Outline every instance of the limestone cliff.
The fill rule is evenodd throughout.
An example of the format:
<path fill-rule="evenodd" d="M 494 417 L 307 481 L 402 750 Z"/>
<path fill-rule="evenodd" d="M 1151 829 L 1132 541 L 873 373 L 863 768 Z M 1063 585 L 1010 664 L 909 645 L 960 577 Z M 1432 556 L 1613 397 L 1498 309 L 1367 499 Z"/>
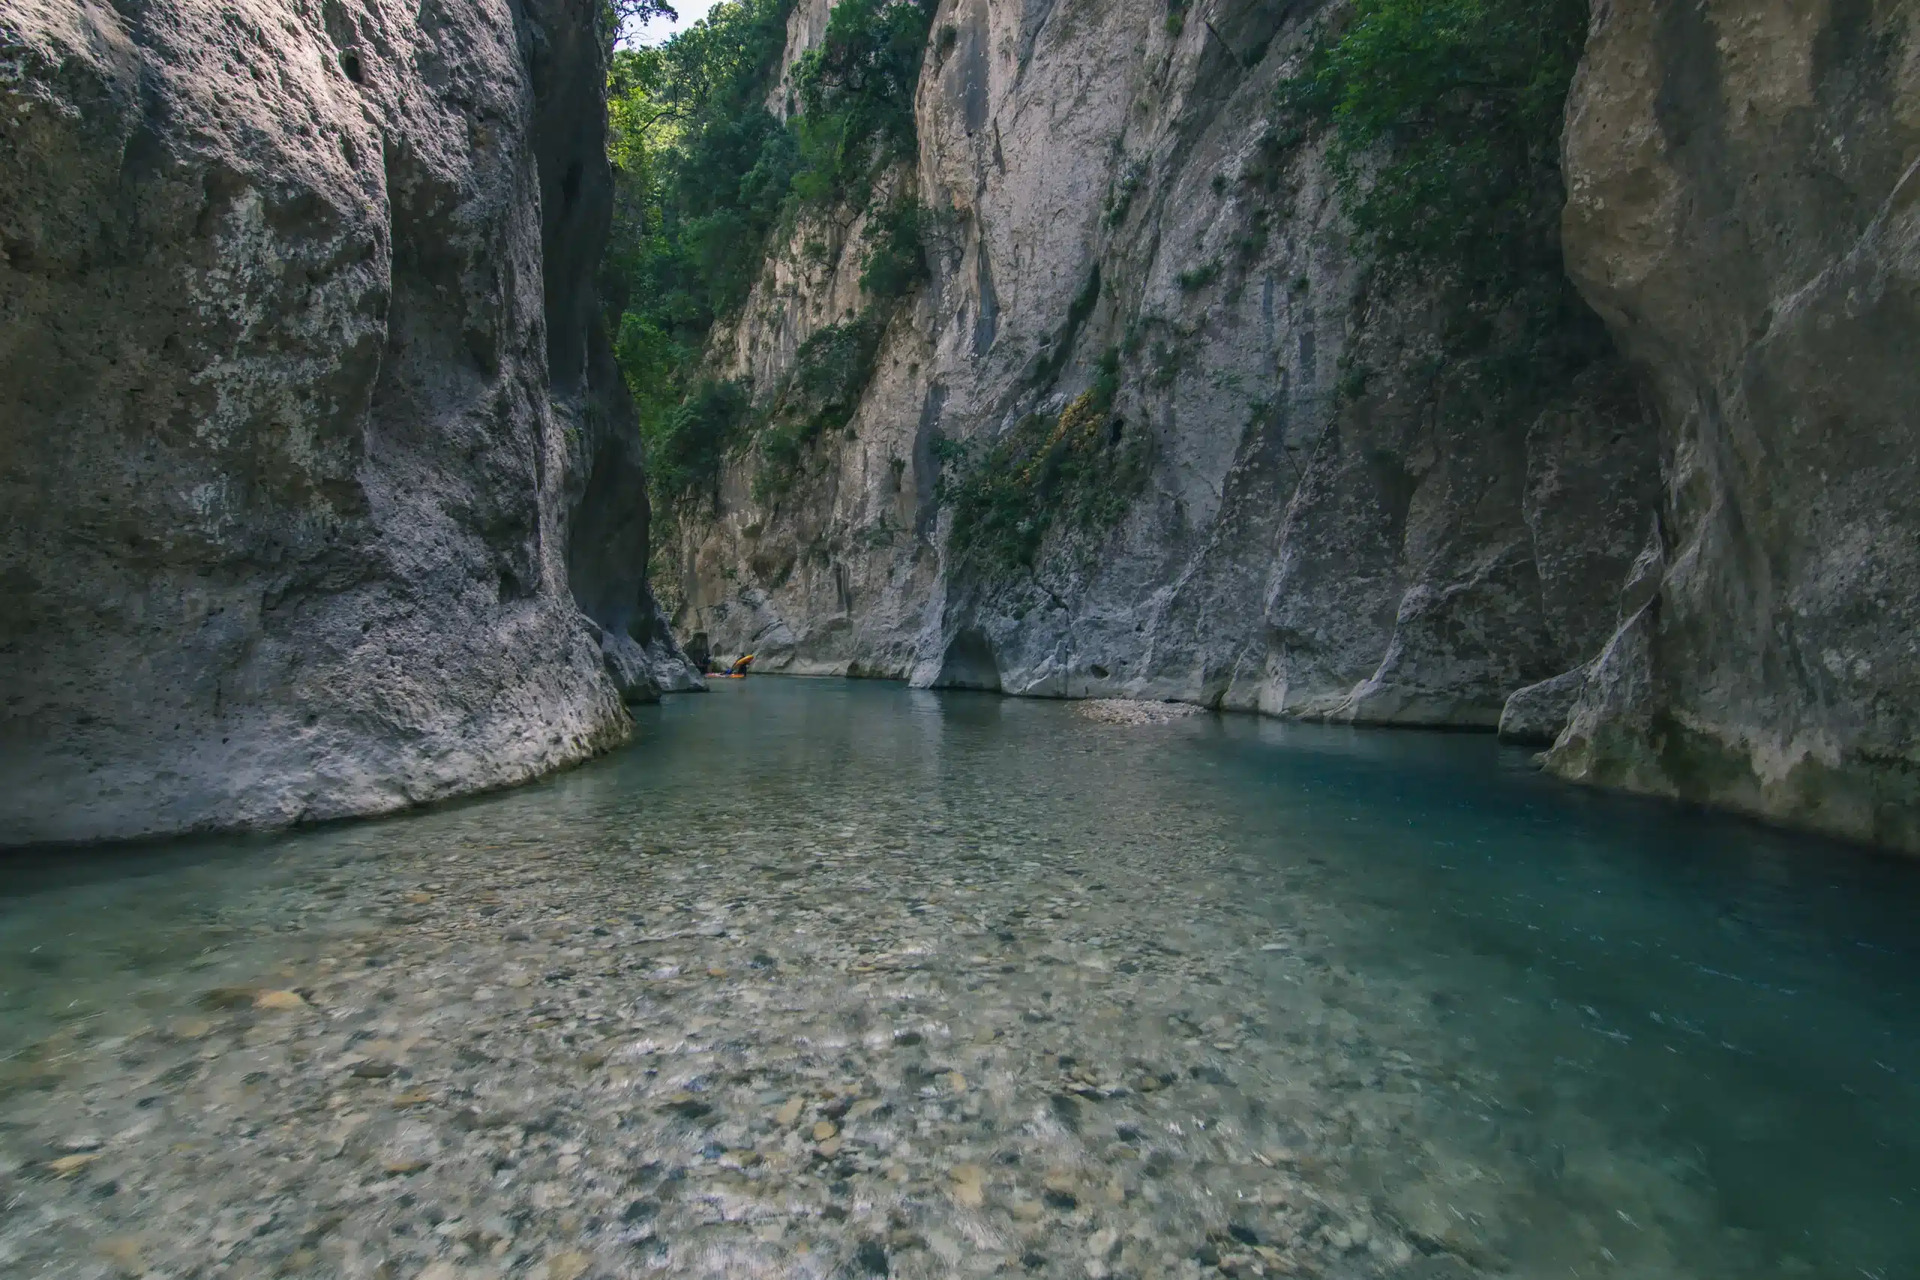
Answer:
<path fill-rule="evenodd" d="M 0 575 L 0 844 L 270 824 L 371 812 L 529 777 L 621 741 L 631 726 L 609 665 L 637 697 L 651 690 L 646 665 L 675 669 L 644 582 L 647 514 L 630 414 L 599 325 L 591 284 L 608 213 L 597 5 L 590 0 L 252 2 L 14 0 L 0 11 Z"/>
<path fill-rule="evenodd" d="M 968 0 L 941 7 L 918 98 L 920 164 L 907 179 L 940 217 L 931 283 L 891 328 L 858 415 L 811 485 L 775 505 L 752 501 L 744 463 L 725 486 L 719 514 L 682 545 L 683 627 L 790 671 L 856 671 L 1031 694 L 1144 696 L 1365 722 L 1494 726 L 1510 693 L 1574 669 L 1597 653 L 1616 618 L 1617 588 L 1645 535 L 1655 480 L 1651 426 L 1618 368 L 1597 367 L 1540 419 L 1495 424 L 1436 412 L 1422 297 L 1367 291 L 1317 144 L 1276 142 L 1269 104 L 1319 6 L 1234 1 L 1195 12 L 1176 35 L 1163 2 L 1018 4 Z M 1027 415 L 1057 416 L 1095 381 L 1101 358 L 1118 359 L 1113 417 L 1152 461 L 1124 519 L 1100 538 L 1053 537 L 1035 573 L 992 581 L 945 562 L 936 441 L 1000 436 Z M 832 260 L 778 252 L 742 322 L 719 343 L 726 365 L 765 387 L 809 334 L 857 307 L 862 224 L 799 231 L 831 242 Z M 1377 372 L 1363 393 L 1340 395 L 1341 373 L 1362 358 Z M 803 40 L 821 23 L 796 17 L 790 29 Z"/>
<path fill-rule="evenodd" d="M 1731 806 L 1773 818 L 1920 852 L 1920 609 L 1914 590 L 1920 579 L 1920 6 L 1898 0 L 1711 0 L 1710 4 L 1598 0 L 1588 54 L 1569 109 L 1566 242 L 1570 271 L 1647 377 L 1659 404 L 1666 472 L 1658 527 L 1636 575 L 1629 621 L 1612 640 L 1550 762 L 1567 777 Z"/>
<path fill-rule="evenodd" d="M 1354 722 L 1494 727 L 1555 746 L 1551 766 L 1569 777 L 1702 800 L 1857 837 L 1920 849 L 1913 784 L 1914 455 L 1916 55 L 1910 2 L 1596 4 L 1588 53 L 1568 110 L 1564 239 L 1572 276 L 1613 337 L 1529 416 L 1476 415 L 1449 401 L 1431 296 L 1416 284 L 1384 284 L 1356 248 L 1320 137 L 1276 136 L 1270 103 L 1330 3 L 944 0 L 919 84 L 917 166 L 895 180 L 935 213 L 930 282 L 890 322 L 854 418 L 779 496 L 754 495 L 755 457 L 737 460 L 712 511 L 680 528 L 673 551 L 680 628 L 777 670 L 865 674 L 1049 696 L 1130 695 Z M 1096 527 L 1051 526 L 1029 571 L 987 575 L 952 546 L 955 451 L 1052 423 L 1056 441 L 1094 391 L 1112 402 L 1102 426 L 1145 472 L 1114 491 L 1125 513 Z M 776 388 L 807 337 L 858 312 L 867 218 L 845 210 L 812 219 L 774 249 L 751 303 L 714 346 L 716 368 Z M 820 36 L 826 4 L 813 0 L 789 23 L 792 56 Z"/>

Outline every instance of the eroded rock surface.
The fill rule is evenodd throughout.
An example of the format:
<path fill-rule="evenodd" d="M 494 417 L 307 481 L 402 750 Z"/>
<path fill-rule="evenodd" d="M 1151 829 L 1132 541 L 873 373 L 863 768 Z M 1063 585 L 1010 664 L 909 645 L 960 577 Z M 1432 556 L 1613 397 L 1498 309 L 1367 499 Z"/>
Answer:
<path fill-rule="evenodd" d="M 682 622 L 724 652 L 757 651 L 762 669 L 868 674 L 1042 696 L 1149 697 L 1352 722 L 1495 727 L 1556 746 L 1550 766 L 1568 778 L 1708 802 L 1858 838 L 1917 850 L 1915 581 L 1920 232 L 1920 16 L 1903 0 L 1597 4 L 1585 63 L 1568 108 L 1565 239 L 1572 278 L 1609 327 L 1617 353 L 1598 360 L 1537 420 L 1504 426 L 1446 412 L 1426 374 L 1439 327 L 1424 298 L 1377 288 L 1357 259 L 1317 141 L 1273 143 L 1270 103 L 1310 24 L 1330 7 L 1231 1 L 1172 34 L 1163 5 L 962 1 L 942 8 L 919 89 L 919 168 L 903 182 L 950 217 L 933 247 L 933 282 L 892 325 L 859 412 L 800 491 L 774 503 L 753 500 L 748 461 L 727 479 L 717 513 L 681 538 Z M 994 440 L 1030 414 L 1059 415 L 1118 348 L 1116 417 L 1152 440 L 1151 480 L 1092 548 L 1054 539 L 1034 574 L 992 583 L 956 565 L 939 496 L 939 440 Z M 858 307 L 864 227 L 858 220 L 803 231 L 775 253 L 742 322 L 719 342 L 720 364 L 764 387 L 809 335 Z M 812 18 L 789 28 L 795 55 L 819 32 Z"/>
<path fill-rule="evenodd" d="M 1567 777 L 1736 807 L 1762 815 L 1920 852 L 1920 653 L 1914 584 L 1920 577 L 1920 13 L 1911 3 L 1601 3 L 1568 116 L 1568 268 L 1657 391 L 1668 462 L 1660 531 L 1647 562 L 1649 589 L 1609 647 L 1550 762 Z"/>
<path fill-rule="evenodd" d="M 1618 584 L 1645 539 L 1658 482 L 1653 425 L 1622 365 L 1603 359 L 1541 418 L 1498 424 L 1440 409 L 1431 370 L 1437 344 L 1429 300 L 1371 286 L 1351 243 L 1319 141 L 1278 140 L 1271 102 L 1323 5 L 1229 4 L 1171 35 L 1164 5 L 1064 2 L 1042 8 L 969 0 L 942 10 L 919 88 L 917 197 L 946 215 L 931 239 L 933 282 L 892 326 L 853 428 L 801 490 L 773 504 L 753 500 L 750 459 L 727 478 L 718 512 L 678 548 L 687 603 L 680 622 L 724 652 L 756 651 L 762 669 L 890 675 L 930 684 L 1052 696 L 1147 697 L 1355 722 L 1495 726 L 1508 694 L 1591 661 L 1619 619 Z M 1055 416 L 1091 385 L 1104 351 L 1119 353 L 1116 419 L 1150 440 L 1151 476 L 1118 526 L 1091 548 L 1051 544 L 1037 572 L 994 581 L 956 567 L 947 547 L 937 440 L 992 440 L 1029 413 Z M 723 364 L 761 389 L 775 382 L 806 337 L 858 307 L 864 225 L 803 229 L 775 252 L 740 324 L 717 343 Z M 1372 372 L 1363 393 L 1340 395 L 1342 373 L 1363 364 Z M 825 266 L 796 247 L 813 237 L 838 254 Z M 794 56 L 815 28 L 792 25 Z"/>
<path fill-rule="evenodd" d="M 630 415 L 599 328 L 590 282 L 608 216 L 596 8 L 586 0 L 406 5 L 377 0 L 291 5 L 25 0 L 0 15 L 0 501 L 6 606 L 0 614 L 0 843 L 92 838 L 361 814 L 532 776 L 622 741 L 630 724 L 581 607 L 601 631 L 625 634 L 652 614 L 643 579 L 648 524 Z"/>

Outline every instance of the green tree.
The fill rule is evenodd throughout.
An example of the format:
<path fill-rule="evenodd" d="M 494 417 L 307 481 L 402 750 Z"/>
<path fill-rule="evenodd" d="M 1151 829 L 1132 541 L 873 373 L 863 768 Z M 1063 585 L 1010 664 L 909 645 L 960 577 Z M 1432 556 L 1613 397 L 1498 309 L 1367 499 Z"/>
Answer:
<path fill-rule="evenodd" d="M 792 134 L 764 105 L 779 70 L 789 0 L 726 0 L 696 25 L 657 48 L 616 51 L 609 69 L 609 155 L 615 169 L 615 220 L 603 271 L 603 296 L 612 314 L 616 352 L 637 406 L 654 473 L 655 496 L 667 507 L 713 493 L 726 452 L 745 428 L 744 391 L 700 380 L 697 373 L 712 326 L 744 302 L 790 188 L 798 154 Z"/>
<path fill-rule="evenodd" d="M 766 107 L 779 80 L 790 0 L 728 0 L 658 48 L 617 50 L 609 65 L 609 155 L 615 170 L 615 219 L 601 281 L 617 355 L 635 400 L 651 459 L 654 497 L 668 519 L 679 506 L 713 498 L 728 452 L 756 438 L 764 456 L 762 492 L 783 491 L 811 442 L 852 414 L 893 306 L 916 288 L 926 272 L 919 205 L 908 199 L 875 211 L 862 279 L 872 303 L 862 315 L 809 341 L 783 387 L 762 389 L 758 410 L 750 404 L 753 389 L 702 377 L 712 327 L 745 304 L 773 236 L 788 233 L 805 207 L 865 209 L 879 173 L 914 156 L 913 101 L 932 11 L 932 0 L 842 0 L 832 11 L 823 41 L 794 67 L 795 114 L 783 121 Z M 654 0 L 615 0 L 631 8 Z"/>
<path fill-rule="evenodd" d="M 800 109 L 798 132 L 805 164 L 795 183 L 800 197 L 819 203 L 845 202 L 864 204 L 880 171 L 917 155 L 913 103 L 936 0 L 842 0 L 832 9 L 822 43 L 802 57 L 794 70 Z"/>

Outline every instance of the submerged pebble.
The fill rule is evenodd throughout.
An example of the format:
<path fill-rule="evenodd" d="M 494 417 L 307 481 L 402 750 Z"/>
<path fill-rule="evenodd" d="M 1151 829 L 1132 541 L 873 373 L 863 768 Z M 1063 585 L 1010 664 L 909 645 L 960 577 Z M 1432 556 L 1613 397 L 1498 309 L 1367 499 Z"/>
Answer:
<path fill-rule="evenodd" d="M 1368 964 L 1379 917 L 1317 884 L 1305 851 L 1259 864 L 1230 815 L 1151 765 L 1181 739 L 1142 740 L 1140 757 L 1036 775 L 1036 755 L 990 763 L 1006 732 L 965 717 L 942 727 L 902 694 L 853 737 L 783 739 L 740 707 L 693 706 L 651 759 L 637 752 L 541 788 L 393 822 L 292 836 L 252 849 L 214 896 L 125 903 L 89 925 L 80 898 L 40 920 L 6 916 L 7 947 L 57 928 L 74 954 L 119 955 L 12 987 L 0 1026 L 0 1271 L 23 1275 L 377 1275 L 397 1280 L 629 1276 L 1465 1277 L 1500 1274 L 1731 1278 L 1767 1273 L 1769 1245 L 1722 1217 L 1703 1172 L 1619 1123 L 1606 1079 L 1573 1073 L 1540 1091 L 1541 1062 L 1456 1015 L 1450 970 Z M 1037 707 L 1048 750 L 1101 730 Z M 1526 979 L 1486 970 L 1488 999 L 1524 999 Z M 751 754 L 764 780 L 732 787 L 718 765 Z M 813 692 L 799 688 L 767 714 L 806 717 Z M 968 767 L 926 763 L 927 735 Z"/>

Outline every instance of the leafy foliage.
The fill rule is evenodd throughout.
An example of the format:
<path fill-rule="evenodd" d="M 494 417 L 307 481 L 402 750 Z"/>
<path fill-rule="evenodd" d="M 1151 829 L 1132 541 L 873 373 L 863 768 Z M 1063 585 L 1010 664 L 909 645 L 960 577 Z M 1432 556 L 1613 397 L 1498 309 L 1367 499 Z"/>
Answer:
<path fill-rule="evenodd" d="M 677 20 L 679 15 L 676 9 L 664 0 L 602 0 L 605 29 L 615 41 L 623 34 L 658 18 Z"/>
<path fill-rule="evenodd" d="M 798 197 L 815 203 L 866 203 L 877 175 L 890 165 L 912 160 L 917 151 L 912 103 L 936 5 L 934 0 L 840 0 L 832 9 L 821 44 L 804 55 L 796 66 L 794 80 L 801 110 L 796 126 L 804 165 L 793 186 Z"/>
<path fill-rule="evenodd" d="M 1145 160 L 1134 160 L 1128 164 L 1122 175 L 1109 191 L 1102 217 L 1102 224 L 1110 229 L 1120 227 L 1125 221 L 1133 200 L 1141 187 L 1146 175 L 1147 166 Z"/>
<path fill-rule="evenodd" d="M 623 26 L 629 23 L 644 23 L 660 16 L 671 20 L 677 20 L 678 12 L 672 5 L 662 0 L 606 0 L 607 7 L 615 20 Z"/>
<path fill-rule="evenodd" d="M 696 374 L 712 324 L 744 302 L 769 234 L 781 213 L 799 157 L 792 135 L 763 105 L 784 48 L 787 0 L 727 0 L 704 20 L 657 48 L 616 51 L 609 72 L 609 155 L 615 170 L 615 219 L 602 272 L 602 295 L 614 313 L 615 351 L 637 406 L 650 459 L 654 496 L 666 507 L 712 493 L 727 449 L 741 439 L 744 389 L 699 380 Z"/>
<path fill-rule="evenodd" d="M 1112 527 L 1123 516 L 1147 479 L 1149 456 L 1145 436 L 1130 433 L 1111 411 L 1118 384 L 1119 351 L 1111 349 L 1103 358 L 1093 386 L 1069 403 L 1056 418 L 1031 413 L 982 451 L 948 440 L 936 445 L 944 471 L 935 496 L 954 511 L 948 549 L 958 565 L 990 579 L 1033 568 L 1049 534 L 1058 528 L 1089 535 Z"/>
<path fill-rule="evenodd" d="M 677 494 L 711 492 L 717 484 L 728 452 L 740 441 L 749 422 L 751 403 L 747 388 L 739 382 L 703 378 L 670 413 L 662 429 L 654 433 L 648 458 L 651 482 L 662 492 Z"/>
<path fill-rule="evenodd" d="M 912 101 L 932 8 L 921 0 L 844 0 L 833 9 L 824 42 L 794 68 L 799 114 L 783 122 L 765 107 L 780 74 L 790 0 L 723 0 L 706 19 L 657 48 L 615 51 L 609 71 L 609 153 L 617 179 L 615 220 L 601 279 L 619 361 L 636 403 L 650 457 L 654 499 L 665 512 L 713 495 L 727 455 L 760 435 L 774 472 L 791 471 L 792 454 L 823 433 L 822 423 L 847 417 L 827 401 L 857 395 L 872 367 L 826 396 L 805 362 L 811 357 L 848 373 L 844 351 L 876 347 L 884 319 L 835 327 L 802 350 L 802 366 L 761 414 L 749 412 L 749 388 L 700 378 L 712 326 L 746 302 L 771 238 L 807 204 L 865 206 L 879 171 L 914 154 Z M 861 284 L 884 304 L 909 294 L 925 275 L 920 208 L 908 201 L 878 214 Z M 654 0 L 615 0 L 615 14 L 633 17 L 664 8 Z"/>
<path fill-rule="evenodd" d="M 888 300 L 903 298 L 920 285 L 929 275 L 925 252 L 923 224 L 927 221 L 927 215 L 916 199 L 898 203 L 873 218 L 869 230 L 869 248 L 863 263 L 861 287 L 871 297 Z"/>
<path fill-rule="evenodd" d="M 1222 263 L 1217 257 L 1194 268 L 1180 272 L 1177 277 L 1177 283 L 1182 292 L 1195 292 L 1205 288 L 1218 278 L 1222 269 Z"/>
<path fill-rule="evenodd" d="M 1322 30 L 1300 73 L 1280 87 L 1281 138 L 1296 139 L 1301 125 L 1331 128 L 1330 158 L 1349 218 L 1388 283 L 1421 283 L 1439 289 L 1447 316 L 1443 341 L 1457 377 L 1484 394 L 1466 399 L 1501 398 L 1554 382 L 1593 359 L 1600 337 L 1597 322 L 1574 293 L 1563 269 L 1557 228 L 1562 201 L 1559 143 L 1565 98 L 1587 34 L 1588 0 L 1354 0 L 1344 22 Z"/>
<path fill-rule="evenodd" d="M 762 464 L 754 483 L 754 498 L 764 503 L 788 491 L 798 476 L 809 447 L 820 438 L 847 425 L 871 376 L 890 313 L 885 308 L 870 308 L 855 319 L 817 331 L 797 350 L 794 368 L 767 412 L 760 438 Z"/>

